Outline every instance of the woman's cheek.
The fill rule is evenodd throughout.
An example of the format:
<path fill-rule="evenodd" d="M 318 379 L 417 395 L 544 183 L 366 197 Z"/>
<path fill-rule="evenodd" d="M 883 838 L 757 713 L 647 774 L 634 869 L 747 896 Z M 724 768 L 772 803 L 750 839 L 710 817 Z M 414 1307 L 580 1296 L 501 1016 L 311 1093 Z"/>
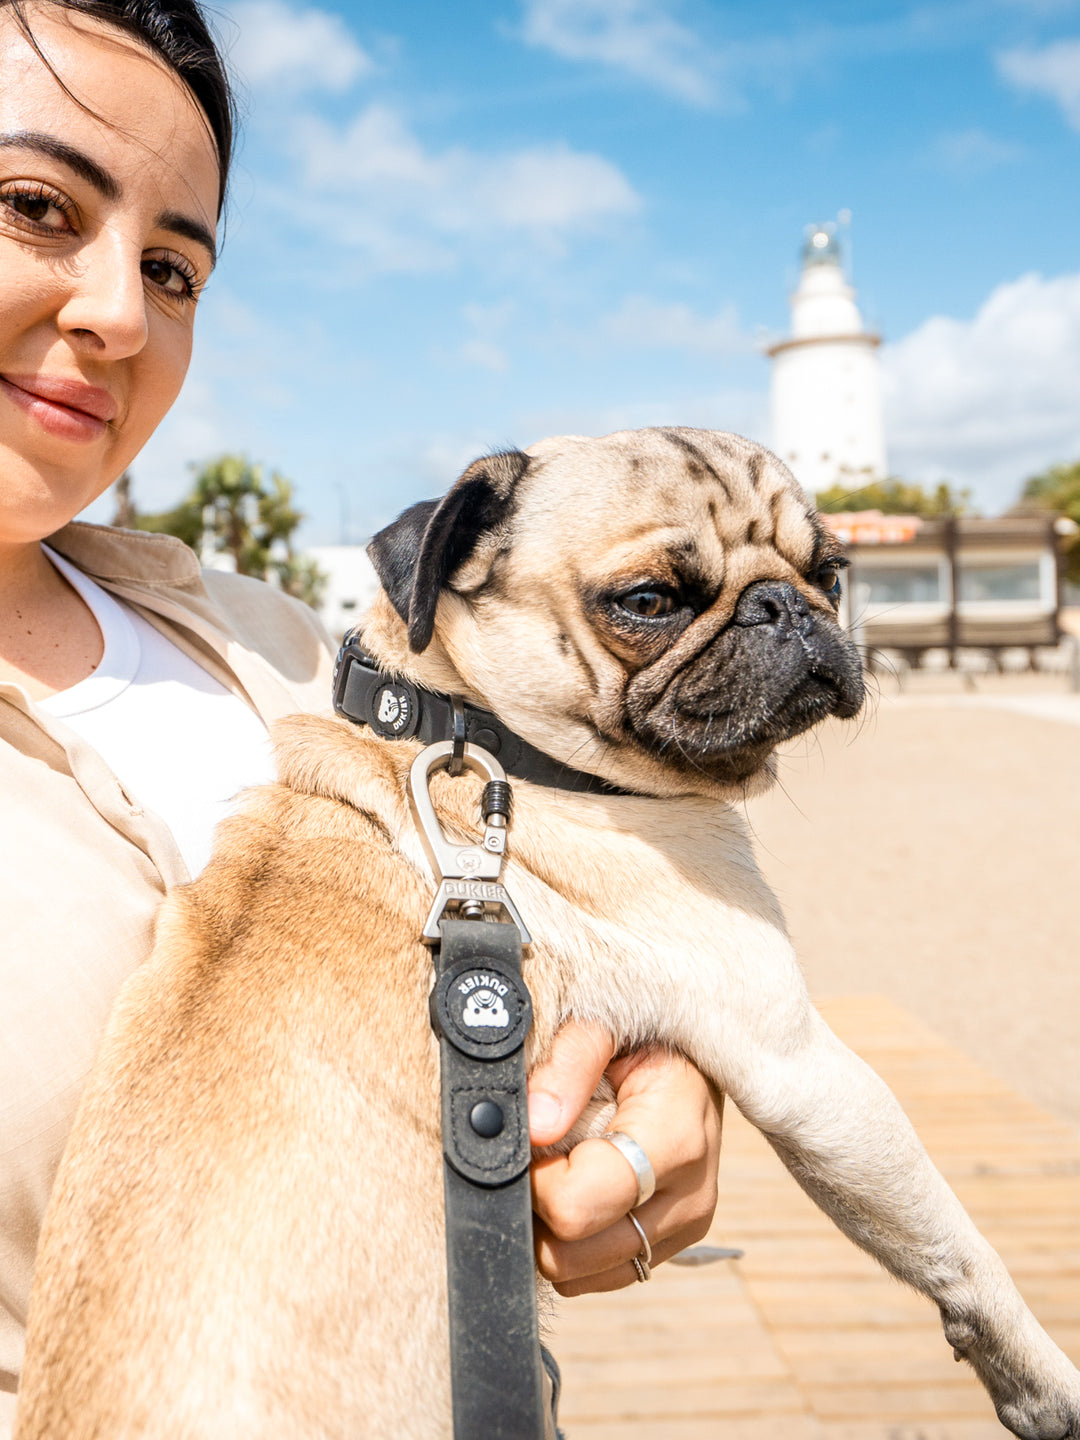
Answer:
<path fill-rule="evenodd" d="M 130 416 L 128 443 L 134 445 L 133 454 L 144 445 L 179 396 L 189 368 L 193 343 L 192 327 L 188 325 L 180 332 L 164 337 L 161 343 L 148 346 L 133 376 L 132 406 Z"/>

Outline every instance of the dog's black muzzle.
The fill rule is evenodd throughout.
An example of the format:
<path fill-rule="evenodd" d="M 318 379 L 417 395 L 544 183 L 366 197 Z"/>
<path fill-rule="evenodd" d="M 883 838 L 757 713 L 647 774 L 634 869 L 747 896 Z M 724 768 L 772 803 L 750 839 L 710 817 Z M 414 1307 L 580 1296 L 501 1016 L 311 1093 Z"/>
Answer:
<path fill-rule="evenodd" d="M 835 620 L 813 607 L 792 583 L 770 579 L 754 582 L 743 591 L 731 619 L 724 629 L 670 680 L 656 701 L 630 720 L 635 733 L 650 749 L 661 752 L 666 760 L 720 779 L 742 781 L 758 768 L 774 745 L 801 733 L 829 715 L 850 719 L 862 707 L 864 692 L 861 663 L 854 645 Z"/>

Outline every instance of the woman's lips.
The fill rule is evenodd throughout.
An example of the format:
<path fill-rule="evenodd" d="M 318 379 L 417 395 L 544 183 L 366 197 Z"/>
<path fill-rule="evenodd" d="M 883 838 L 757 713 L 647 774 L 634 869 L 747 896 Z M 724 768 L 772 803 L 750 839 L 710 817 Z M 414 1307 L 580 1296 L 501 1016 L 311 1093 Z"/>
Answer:
<path fill-rule="evenodd" d="M 79 381 L 56 376 L 7 374 L 0 376 L 0 391 L 36 420 L 46 432 L 58 438 L 83 442 L 98 439 L 117 414 L 118 405 L 108 391 Z"/>

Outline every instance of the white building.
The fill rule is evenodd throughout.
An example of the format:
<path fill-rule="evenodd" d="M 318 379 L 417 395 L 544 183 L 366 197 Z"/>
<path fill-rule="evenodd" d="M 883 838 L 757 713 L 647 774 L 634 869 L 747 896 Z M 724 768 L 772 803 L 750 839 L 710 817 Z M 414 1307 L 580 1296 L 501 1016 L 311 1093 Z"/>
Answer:
<path fill-rule="evenodd" d="M 378 577 L 363 545 L 330 545 L 310 547 L 304 552 L 329 579 L 319 609 L 321 618 L 333 637 L 340 640 L 346 631 L 357 623 L 374 598 L 379 586 Z"/>
<path fill-rule="evenodd" d="M 836 484 L 856 487 L 867 480 L 887 476 L 878 352 L 881 337 L 865 330 L 853 289 L 845 279 L 834 225 L 810 227 L 803 247 L 800 283 L 791 298 L 792 336 L 768 348 L 771 361 L 772 447 L 808 492 L 814 493 Z"/>

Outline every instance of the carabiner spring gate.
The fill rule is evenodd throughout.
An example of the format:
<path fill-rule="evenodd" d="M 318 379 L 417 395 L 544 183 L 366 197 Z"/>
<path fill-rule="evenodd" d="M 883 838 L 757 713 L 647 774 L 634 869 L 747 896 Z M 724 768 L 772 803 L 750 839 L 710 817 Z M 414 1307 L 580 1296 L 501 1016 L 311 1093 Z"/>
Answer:
<path fill-rule="evenodd" d="M 440 741 L 423 749 L 410 767 L 407 787 L 411 813 L 439 887 L 422 931 L 423 942 L 432 946 L 440 942 L 439 922 L 449 910 L 458 918 L 478 920 L 504 912 L 520 931 L 523 945 L 532 941 L 518 910 L 500 880 L 506 848 L 510 788 L 504 770 L 495 757 L 483 748 L 467 742 L 462 746 L 452 741 Z M 430 775 L 437 769 L 449 768 L 459 759 L 462 767 L 486 778 L 483 842 L 457 844 L 444 835 L 429 794 Z"/>

